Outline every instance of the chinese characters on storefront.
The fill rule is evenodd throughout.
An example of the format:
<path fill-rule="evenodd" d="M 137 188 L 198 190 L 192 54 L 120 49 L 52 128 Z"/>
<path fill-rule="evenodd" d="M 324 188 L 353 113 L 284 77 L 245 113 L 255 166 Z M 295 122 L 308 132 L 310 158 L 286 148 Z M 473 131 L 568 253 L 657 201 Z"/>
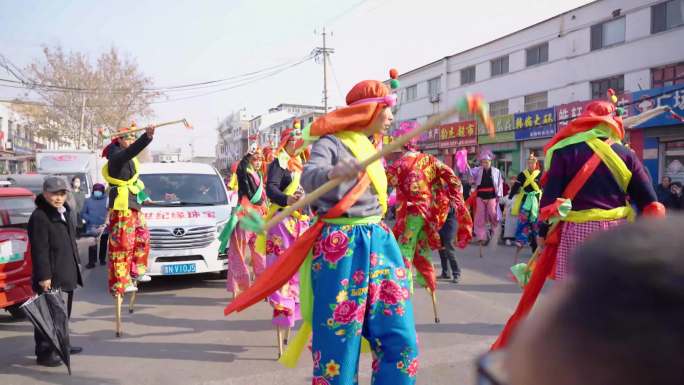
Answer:
<path fill-rule="evenodd" d="M 553 136 L 556 131 L 555 116 L 554 107 L 545 109 L 514 114 L 515 139 L 519 141 L 524 140 L 543 138 Z"/>
<path fill-rule="evenodd" d="M 469 153 L 475 153 L 477 150 L 477 122 L 473 120 L 446 124 L 439 127 L 439 148 L 443 149 L 460 148 L 466 148 Z"/>
<path fill-rule="evenodd" d="M 670 111 L 665 111 L 646 121 L 633 128 L 645 128 L 661 126 L 677 125 L 684 124 L 684 89 L 681 84 L 667 87 L 658 88 L 635 92 L 631 94 L 633 103 L 631 106 L 630 112 L 635 115 L 658 107 L 665 106 L 670 108 Z"/>

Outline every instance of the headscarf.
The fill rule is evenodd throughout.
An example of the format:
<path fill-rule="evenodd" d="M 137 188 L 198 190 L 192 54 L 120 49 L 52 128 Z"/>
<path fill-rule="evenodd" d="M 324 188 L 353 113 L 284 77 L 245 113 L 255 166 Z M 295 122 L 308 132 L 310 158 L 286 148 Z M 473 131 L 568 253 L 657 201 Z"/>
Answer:
<path fill-rule="evenodd" d="M 612 103 L 605 101 L 593 101 L 586 107 L 581 115 L 573 120 L 566 126 L 556 133 L 549 142 L 545 145 L 544 150 L 546 152 L 557 143 L 562 140 L 571 136 L 594 129 L 600 124 L 604 124 L 609 128 L 614 139 L 620 140 L 624 139 L 625 132 L 623 126 L 622 118 L 615 115 L 616 111 L 616 107 Z"/>
<path fill-rule="evenodd" d="M 491 161 L 495 158 L 494 157 L 491 151 L 490 151 L 486 149 L 481 151 L 478 157 L 478 160 L 482 161 L 483 160 L 487 160 Z"/>
<path fill-rule="evenodd" d="M 280 167 L 291 172 L 301 172 L 303 168 L 302 160 L 298 154 L 291 155 L 284 149 L 292 138 L 296 138 L 295 147 L 299 148 L 303 146 L 304 142 L 301 138 L 301 131 L 293 128 L 287 128 L 281 132 L 279 145 L 275 153 L 279 163 Z"/>
<path fill-rule="evenodd" d="M 395 95 L 390 95 L 390 91 L 384 83 L 374 80 L 365 80 L 355 85 L 349 92 L 346 97 L 347 107 L 341 108 L 331 112 L 317 119 L 312 125 L 310 129 L 310 135 L 315 136 L 320 136 L 337 133 L 343 131 L 360 131 L 365 129 L 370 126 L 383 109 L 388 106 L 392 106 L 396 102 Z"/>
<path fill-rule="evenodd" d="M 408 126 L 399 126 L 393 131 L 392 135 L 395 137 L 399 137 L 412 131 L 413 131 L 414 127 Z M 418 135 L 410 139 L 404 146 L 404 148 L 410 151 L 417 151 L 418 147 L 417 146 L 419 139 Z"/>
<path fill-rule="evenodd" d="M 114 136 L 116 137 L 112 137 L 111 142 L 106 146 L 104 148 L 101 155 L 104 158 L 108 158 L 108 155 L 113 145 L 114 146 L 119 146 L 120 144 L 120 140 L 121 136 Z M 118 134 L 130 131 L 137 128 L 136 123 L 132 122 L 130 127 L 125 127 L 118 129 L 116 133 L 114 134 Z"/>

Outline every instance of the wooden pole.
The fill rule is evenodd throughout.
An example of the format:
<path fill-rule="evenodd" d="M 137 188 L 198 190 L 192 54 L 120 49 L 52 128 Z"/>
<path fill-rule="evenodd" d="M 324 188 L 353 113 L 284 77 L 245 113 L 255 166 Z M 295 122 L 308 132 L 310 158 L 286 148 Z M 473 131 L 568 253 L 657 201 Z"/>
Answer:
<path fill-rule="evenodd" d="M 115 297 L 115 308 L 116 330 L 116 336 L 117 338 L 121 337 L 122 324 L 121 317 L 121 311 L 123 299 L 123 295 L 121 294 L 116 294 Z"/>
<path fill-rule="evenodd" d="M 440 323 L 440 319 L 438 315 L 438 313 L 436 295 L 435 291 L 428 290 L 431 295 L 432 302 L 434 315 L 435 317 L 435 323 L 438 324 Z"/>
<path fill-rule="evenodd" d="M 129 314 L 130 314 L 134 313 L 134 309 L 135 303 L 137 297 L 137 293 L 135 292 L 133 292 L 131 296 L 130 302 L 129 305 L 129 310 L 128 308 Z"/>
<path fill-rule="evenodd" d="M 104 138 L 112 138 L 126 135 L 137 132 L 144 131 L 147 127 L 138 127 L 138 128 L 126 131 L 118 132 L 107 135 L 103 135 Z M 191 126 L 186 119 L 177 120 L 165 122 L 154 125 L 156 128 L 182 123 L 187 127 L 185 128 L 191 128 Z"/>
<path fill-rule="evenodd" d="M 393 141 L 388 145 L 383 147 L 382 151 L 377 152 L 367 159 L 361 162 L 361 167 L 364 169 L 374 162 L 379 160 L 395 151 L 400 149 L 413 138 L 428 130 L 437 126 L 440 122 L 453 116 L 459 113 L 460 109 L 457 105 L 431 118 L 422 126 L 400 137 Z M 271 218 L 263 227 L 261 231 L 265 232 L 288 217 L 293 213 L 313 203 L 344 181 L 341 177 L 330 180 L 294 204 L 283 209 L 276 215 Z"/>

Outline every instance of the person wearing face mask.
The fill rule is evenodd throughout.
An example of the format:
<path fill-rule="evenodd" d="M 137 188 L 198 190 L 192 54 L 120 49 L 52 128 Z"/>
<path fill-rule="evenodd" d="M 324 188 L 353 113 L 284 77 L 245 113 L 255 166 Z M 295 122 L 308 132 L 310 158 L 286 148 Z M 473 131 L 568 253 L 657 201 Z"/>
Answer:
<path fill-rule="evenodd" d="M 103 231 L 106 220 L 107 212 L 107 200 L 105 196 L 105 186 L 97 182 L 93 187 L 93 194 L 85 202 L 81 213 L 81 217 L 85 223 L 85 232 L 86 236 L 96 237 Z M 85 266 L 89 269 L 95 267 L 96 258 L 95 253 L 89 253 L 89 263 Z M 100 263 L 103 264 L 105 260 L 104 255 L 100 255 Z"/>

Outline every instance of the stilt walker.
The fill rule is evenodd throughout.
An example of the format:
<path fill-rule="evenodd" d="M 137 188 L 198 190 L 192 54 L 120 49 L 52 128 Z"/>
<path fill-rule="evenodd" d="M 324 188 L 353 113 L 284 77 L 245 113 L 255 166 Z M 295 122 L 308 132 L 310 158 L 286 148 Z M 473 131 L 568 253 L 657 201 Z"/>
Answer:
<path fill-rule="evenodd" d="M 514 199 L 511 209 L 511 215 L 518 216 L 518 222 L 515 234 L 515 244 L 516 248 L 513 265 L 517 264 L 520 251 L 531 241 L 536 244 L 536 238 L 538 234 L 538 227 L 537 220 L 539 213 L 539 202 L 541 198 L 542 191 L 540 187 L 540 180 L 541 172 L 538 165 L 538 161 L 534 154 L 530 153 L 528 157 L 528 167 L 519 174 L 515 183 L 512 187 L 507 199 Z"/>
<path fill-rule="evenodd" d="M 455 174 L 453 170 L 433 156 L 419 152 L 416 147 L 417 139 L 404 146 L 404 155 L 393 163 L 387 170 L 389 184 L 396 189 L 397 198 L 396 223 L 393 229 L 406 265 L 410 270 L 414 265 L 416 270 L 415 276 L 418 283 L 427 289 L 433 300 L 433 308 L 435 312 L 435 322 L 439 323 L 436 302 L 436 276 L 431 257 L 432 251 L 443 248 L 439 232 L 446 220 L 451 206 L 455 208 L 458 225 L 457 236 L 459 247 L 465 248 L 472 237 L 472 220 L 464 202 L 462 185 L 460 180 Z M 405 133 L 400 131 L 394 135 L 401 135 Z"/>
<path fill-rule="evenodd" d="M 644 216 L 662 217 L 666 214 L 663 205 L 659 203 L 649 177 L 643 165 L 632 151 L 621 143 L 625 133 L 620 109 L 608 102 L 596 101 L 588 105 L 581 116 L 575 119 L 557 133 L 545 147 L 545 173 L 542 177 L 543 192 L 539 220 L 543 222 L 540 227 L 540 236 L 545 239 L 538 258 L 534 263 L 531 275 L 516 309 L 492 348 L 496 349 L 506 346 L 519 321 L 529 313 L 548 276 L 564 280 L 572 271 L 572 253 L 587 238 L 596 232 L 608 230 L 635 218 L 634 203 Z M 612 97 L 614 103 L 618 100 Z"/>
<path fill-rule="evenodd" d="M 146 273 L 149 251 L 149 234 L 141 208 L 142 203 L 148 198 L 144 190 L 144 185 L 139 178 L 139 163 L 136 157 L 153 139 L 155 126 L 148 126 L 143 134 L 136 140 L 134 133 L 124 133 L 136 129 L 134 123 L 131 128 L 122 129 L 107 147 L 103 151 L 103 156 L 108 160 L 101 171 L 110 188 L 109 207 L 108 276 L 109 290 L 115 296 L 116 314 L 116 334 L 118 338 L 121 334 L 121 307 L 125 293 L 133 294 L 128 312 L 133 313 L 137 282 L 146 282 L 151 279 Z"/>
<path fill-rule="evenodd" d="M 483 258 L 483 248 L 493 239 L 495 243 L 498 238 L 497 233 L 502 216 L 499 205 L 499 201 L 503 196 L 503 178 L 499 169 L 492 166 L 493 154 L 489 151 L 484 151 L 479 154 L 480 166 L 471 169 L 470 173 L 473 180 L 473 184 L 475 191 L 472 197 L 475 201 L 474 208 L 474 234 L 479 244 L 479 256 Z"/>
<path fill-rule="evenodd" d="M 264 271 L 266 266 L 264 254 L 256 251 L 256 242 L 257 234 L 243 229 L 237 226 L 239 220 L 246 212 L 244 206 L 248 206 L 250 210 L 256 210 L 262 215 L 266 214 L 267 204 L 265 188 L 261 171 L 262 167 L 262 155 L 256 147 L 250 150 L 239 162 L 235 170 L 239 205 L 235 207 L 227 223 L 219 236 L 221 243 L 219 249 L 223 252 L 228 249 L 227 291 L 233 293 L 233 299 L 250 285 L 250 274 L 247 264 L 248 256 L 251 261 L 255 277 L 257 277 Z"/>
<path fill-rule="evenodd" d="M 268 219 L 284 208 L 295 203 L 304 196 L 304 191 L 300 185 L 300 181 L 303 168 L 301 152 L 302 143 L 300 126 L 284 130 L 281 135 L 279 146 L 275 152 L 275 158 L 268 168 L 266 193 L 270 202 Z M 279 358 L 283 352 L 283 348 L 286 343 L 284 335 L 289 335 L 289 331 L 301 317 L 299 293 L 299 277 L 296 273 L 285 285 L 268 297 L 268 301 L 273 308 L 272 324 L 276 327 L 279 352 Z M 267 266 L 272 266 L 294 242 L 308 227 L 308 217 L 301 212 L 296 212 L 268 231 L 265 247 Z"/>
<path fill-rule="evenodd" d="M 283 253 L 280 260 L 263 274 L 260 280 L 224 309 L 224 314 L 240 311 L 256 303 L 287 281 L 300 267 L 301 301 L 304 322 L 280 360 L 286 366 L 294 368 L 313 331 L 313 384 L 356 384 L 360 352 L 366 348 L 373 352 L 373 384 L 414 384 L 418 366 L 418 350 L 410 291 L 410 276 L 392 231 L 381 221 L 387 209 L 387 178 L 380 158 L 398 149 L 407 140 L 418 135 L 459 112 L 477 113 L 487 121 L 488 128 L 493 132 L 493 126 L 481 98 L 470 98 L 431 119 L 422 127 L 388 145 L 379 154 L 370 138 L 389 128 L 393 119 L 391 109 L 397 100 L 381 81 L 365 81 L 356 85 L 347 96 L 347 105 L 320 118 L 304 130 L 304 138 L 316 139 L 302 176 L 302 184 L 309 195 L 292 206 L 292 210 L 311 204 L 319 219 Z M 260 225 L 267 229 L 290 212 L 289 208 L 266 224 L 244 222 L 243 225 Z"/>

